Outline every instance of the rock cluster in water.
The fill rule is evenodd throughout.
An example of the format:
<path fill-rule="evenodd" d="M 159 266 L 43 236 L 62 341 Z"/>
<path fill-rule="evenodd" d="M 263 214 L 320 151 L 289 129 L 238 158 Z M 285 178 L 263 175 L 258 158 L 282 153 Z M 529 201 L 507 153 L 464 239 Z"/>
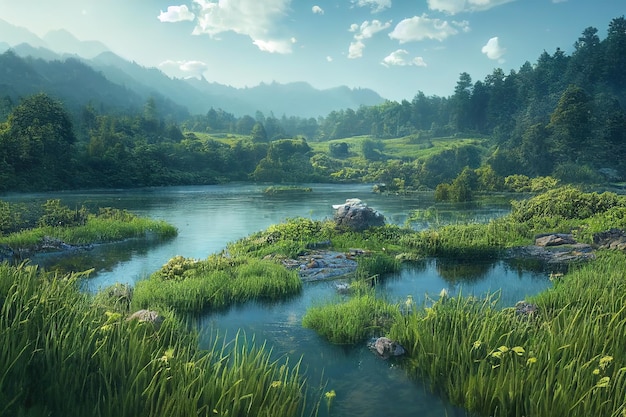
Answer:
<path fill-rule="evenodd" d="M 316 250 L 301 256 L 296 259 L 283 260 L 283 264 L 290 269 L 297 269 L 300 278 L 304 281 L 314 281 L 335 278 L 355 272 L 358 264 L 354 258 L 360 251 L 351 251 L 347 253 L 335 251 L 321 250 Z"/>

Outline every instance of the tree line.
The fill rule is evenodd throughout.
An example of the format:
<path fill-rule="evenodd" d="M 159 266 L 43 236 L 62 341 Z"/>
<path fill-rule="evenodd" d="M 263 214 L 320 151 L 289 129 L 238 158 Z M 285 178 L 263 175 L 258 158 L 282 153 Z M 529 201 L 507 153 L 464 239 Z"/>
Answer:
<path fill-rule="evenodd" d="M 498 67 L 482 81 L 473 82 L 469 74 L 462 72 L 450 97 L 427 96 L 420 90 L 411 101 L 388 101 L 380 105 L 334 111 L 318 119 L 257 114 L 238 117 L 219 108 L 181 120 L 155 99 L 148 100 L 141 112 L 130 113 L 110 112 L 89 104 L 69 113 L 61 103 L 45 93 L 34 94 L 15 104 L 8 97 L 0 100 L 0 140 L 0 190 L 28 190 L 97 187 L 121 187 L 212 183 L 235 180 L 282 181 L 388 180 L 409 187 L 426 186 L 433 189 L 439 183 L 452 181 L 466 167 L 477 170 L 480 166 L 497 176 L 524 175 L 532 177 L 552 175 L 569 182 L 590 180 L 600 168 L 619 177 L 626 173 L 626 21 L 623 16 L 610 21 L 606 38 L 600 39 L 597 28 L 587 27 L 574 44 L 574 52 L 569 56 L 559 48 L 552 54 L 544 51 L 533 65 L 529 62 L 506 74 Z M 383 151 L 385 139 L 405 137 L 426 143 L 433 138 L 447 136 L 486 138 L 486 148 L 478 150 L 473 146 L 444 152 L 421 161 L 386 160 Z M 335 139 L 367 135 L 362 148 L 364 166 L 346 166 L 347 148 Z M 333 140 L 324 155 L 312 153 L 308 143 Z M 236 135 L 230 140 L 206 139 L 201 133 Z"/>

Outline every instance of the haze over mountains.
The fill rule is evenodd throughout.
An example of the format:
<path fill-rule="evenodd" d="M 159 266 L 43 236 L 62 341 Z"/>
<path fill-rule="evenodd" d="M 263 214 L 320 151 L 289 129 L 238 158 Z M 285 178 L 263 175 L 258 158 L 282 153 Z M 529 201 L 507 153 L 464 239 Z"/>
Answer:
<path fill-rule="evenodd" d="M 156 68 L 147 68 L 118 56 L 105 45 L 97 41 L 81 41 L 65 30 L 51 31 L 41 38 L 26 29 L 12 25 L 0 19 L 0 54 L 12 49 L 16 56 L 0 55 L 0 96 L 8 96 L 14 99 L 42 91 L 52 94 L 72 106 L 79 106 L 90 102 L 107 107 L 112 106 L 126 108 L 142 106 L 148 98 L 155 97 L 158 103 L 167 107 L 176 114 L 205 114 L 211 108 L 220 108 L 237 116 L 254 115 L 258 111 L 268 114 L 304 117 L 324 116 L 334 110 L 381 104 L 385 100 L 371 89 L 353 89 L 343 86 L 319 91 L 305 82 L 284 84 L 274 83 L 245 88 L 238 88 L 210 82 L 203 78 L 172 79 Z M 233 62 L 225 62 L 224 65 L 238 65 Z"/>

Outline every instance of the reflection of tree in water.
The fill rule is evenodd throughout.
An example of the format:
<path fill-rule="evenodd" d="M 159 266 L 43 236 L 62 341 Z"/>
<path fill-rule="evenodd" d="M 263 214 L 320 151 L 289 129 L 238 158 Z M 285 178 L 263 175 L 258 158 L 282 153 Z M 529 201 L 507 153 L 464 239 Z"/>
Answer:
<path fill-rule="evenodd" d="M 438 273 L 444 280 L 453 286 L 459 283 L 468 282 L 474 282 L 483 279 L 495 266 L 498 260 L 492 259 L 469 259 L 447 258 L 437 258 L 435 262 L 435 266 Z"/>
<path fill-rule="evenodd" d="M 73 272 L 82 272 L 93 268 L 95 272 L 110 271 L 121 262 L 126 262 L 136 255 L 145 255 L 149 249 L 158 245 L 161 241 L 144 241 L 137 239 L 130 239 L 123 242 L 112 243 L 97 245 L 91 249 L 79 249 L 71 251 L 56 252 L 36 255 L 31 259 L 31 263 L 36 264 L 50 271 L 54 271 L 63 274 Z"/>
<path fill-rule="evenodd" d="M 511 270 L 516 271 L 520 274 L 527 271 L 538 273 L 544 273 L 548 274 L 553 273 L 566 273 L 570 267 L 566 263 L 550 264 L 543 260 L 535 258 L 512 258 L 505 261 L 505 265 Z"/>

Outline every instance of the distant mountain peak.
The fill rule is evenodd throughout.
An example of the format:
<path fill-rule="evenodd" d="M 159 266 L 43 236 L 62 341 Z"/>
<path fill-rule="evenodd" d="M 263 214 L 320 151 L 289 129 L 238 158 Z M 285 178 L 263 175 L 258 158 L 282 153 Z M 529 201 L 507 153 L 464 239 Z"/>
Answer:
<path fill-rule="evenodd" d="M 64 53 L 75 54 L 87 59 L 91 59 L 99 55 L 104 52 L 109 51 L 109 48 L 101 42 L 90 40 L 84 41 L 80 40 L 67 30 L 63 29 L 58 29 L 50 31 L 44 35 L 43 39 L 50 49 L 58 53 Z"/>

